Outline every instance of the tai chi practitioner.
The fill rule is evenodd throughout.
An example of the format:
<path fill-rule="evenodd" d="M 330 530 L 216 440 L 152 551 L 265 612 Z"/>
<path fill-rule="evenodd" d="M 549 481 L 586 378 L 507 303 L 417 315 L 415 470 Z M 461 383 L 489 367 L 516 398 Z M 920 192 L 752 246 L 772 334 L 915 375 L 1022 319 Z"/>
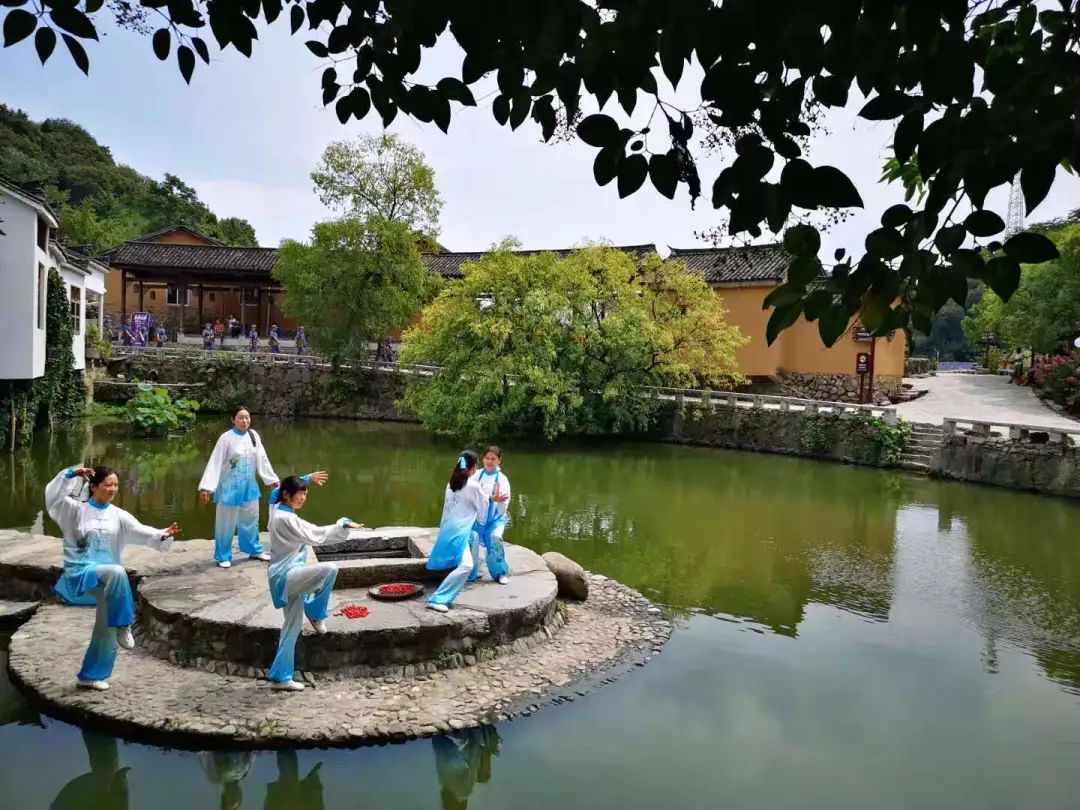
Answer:
<path fill-rule="evenodd" d="M 508 520 L 508 508 L 511 494 L 509 478 L 501 470 L 502 453 L 498 446 L 489 446 L 484 452 L 482 458 L 482 468 L 475 473 L 473 478 L 490 501 L 484 520 L 475 525 L 471 549 L 473 560 L 473 569 L 468 581 L 477 580 L 479 573 L 479 545 L 483 544 L 488 572 L 492 579 L 502 584 L 508 584 L 509 569 L 505 557 L 503 537 Z"/>
<path fill-rule="evenodd" d="M 216 507 L 215 534 L 215 559 L 221 568 L 231 567 L 233 534 L 237 533 L 240 550 L 254 559 L 269 561 L 271 557 L 263 548 L 259 539 L 259 507 L 260 491 L 256 478 L 257 474 L 268 486 L 277 487 L 278 478 L 271 465 L 260 437 L 251 427 L 251 415 L 245 408 L 239 408 L 232 418 L 233 428 L 220 436 L 198 486 L 203 502 L 208 502 L 212 494 Z"/>
<path fill-rule="evenodd" d="M 338 569 L 334 563 L 307 564 L 307 546 L 348 539 L 348 529 L 361 527 L 344 516 L 334 524 L 320 527 L 303 520 L 295 513 L 306 504 L 308 485 L 301 477 L 289 476 L 281 482 L 278 502 L 271 510 L 269 531 L 273 557 L 268 572 L 271 597 L 274 606 L 284 610 L 284 620 L 277 652 L 269 672 L 272 688 L 298 692 L 304 688 L 303 684 L 293 680 L 295 646 L 301 630 L 305 613 L 317 633 L 326 633 L 325 620 Z M 319 474 L 325 482 L 325 473 L 312 473 L 312 481 Z"/>
<path fill-rule="evenodd" d="M 476 453 L 466 449 L 459 457 L 446 487 L 444 507 L 438 534 L 426 567 L 432 570 L 452 569 L 428 601 L 428 607 L 438 612 L 447 612 L 473 571 L 474 563 L 471 547 L 474 526 L 485 518 L 490 500 L 472 477 L 478 462 Z"/>
<path fill-rule="evenodd" d="M 135 643 L 130 627 L 133 620 L 134 607 L 128 575 L 121 563 L 123 550 L 127 544 L 143 545 L 161 551 L 167 550 L 179 529 L 175 522 L 165 529 L 158 529 L 141 524 L 127 512 L 111 504 L 119 488 L 118 476 L 111 468 L 100 466 L 92 468 L 79 466 L 61 471 L 45 489 L 46 510 L 62 530 L 64 551 L 63 571 L 55 588 L 57 594 L 70 604 L 83 605 L 96 604 L 96 619 L 90 643 L 77 676 L 77 686 L 100 690 L 108 690 L 118 645 L 131 650 Z M 77 500 L 73 495 L 75 478 L 82 478 L 89 482 L 89 498 L 85 501 Z"/>

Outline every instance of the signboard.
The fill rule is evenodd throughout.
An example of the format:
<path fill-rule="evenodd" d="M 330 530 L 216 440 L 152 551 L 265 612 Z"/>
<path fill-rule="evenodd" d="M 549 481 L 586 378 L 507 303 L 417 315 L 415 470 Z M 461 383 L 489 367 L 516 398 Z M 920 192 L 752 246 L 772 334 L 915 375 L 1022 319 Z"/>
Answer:
<path fill-rule="evenodd" d="M 870 354 L 865 352 L 859 352 L 856 357 L 856 374 L 867 374 L 870 370 Z"/>
<path fill-rule="evenodd" d="M 132 337 L 134 345 L 146 345 L 146 340 L 149 334 L 151 315 L 147 312 L 136 312 L 131 315 L 131 325 Z"/>
<path fill-rule="evenodd" d="M 852 329 L 852 337 L 855 342 L 869 342 L 873 339 L 870 333 L 865 327 L 857 326 Z"/>

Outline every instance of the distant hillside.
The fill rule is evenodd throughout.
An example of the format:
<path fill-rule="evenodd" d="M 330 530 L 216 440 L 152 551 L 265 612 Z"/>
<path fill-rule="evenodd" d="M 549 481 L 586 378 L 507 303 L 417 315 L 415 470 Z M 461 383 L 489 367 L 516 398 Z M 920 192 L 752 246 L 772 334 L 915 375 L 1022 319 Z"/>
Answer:
<path fill-rule="evenodd" d="M 16 180 L 42 180 L 46 182 L 49 199 L 60 217 L 62 234 L 71 244 L 91 244 L 99 251 L 136 237 L 175 224 L 186 224 L 231 245 L 248 246 L 257 244 L 254 229 L 246 220 L 234 217 L 218 218 L 180 178 L 167 173 L 160 182 L 141 174 L 131 167 L 116 163 L 107 147 L 100 144 L 83 128 L 68 120 L 56 119 L 34 122 L 25 113 L 0 104 L 0 173 Z"/>

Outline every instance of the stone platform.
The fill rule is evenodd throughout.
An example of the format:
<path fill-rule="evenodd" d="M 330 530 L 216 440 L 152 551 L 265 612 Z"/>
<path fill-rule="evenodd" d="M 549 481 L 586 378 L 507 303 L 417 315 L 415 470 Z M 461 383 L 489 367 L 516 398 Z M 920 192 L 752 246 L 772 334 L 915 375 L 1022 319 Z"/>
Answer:
<path fill-rule="evenodd" d="M 61 718 L 104 726 L 119 733 L 172 744 L 256 746 L 354 744 L 430 735 L 532 712 L 543 700 L 571 701 L 591 678 L 617 664 L 642 663 L 658 651 L 670 634 L 670 622 L 641 595 L 604 577 L 592 576 L 590 599 L 584 603 L 556 601 L 556 582 L 541 558 L 526 548 L 506 545 L 512 575 L 507 586 L 485 580 L 467 586 L 448 615 L 426 610 L 424 596 L 398 603 L 370 600 L 366 591 L 372 583 L 396 580 L 421 581 L 430 592 L 442 575 L 423 568 L 435 531 L 407 526 L 353 532 L 348 541 L 321 550 L 340 570 L 324 636 L 306 627 L 297 647 L 297 677 L 315 687 L 296 694 L 273 692 L 263 681 L 277 642 L 282 615 L 269 601 L 265 563 L 235 557 L 232 569 L 219 569 L 212 562 L 212 540 L 179 541 L 165 554 L 131 546 L 124 554 L 138 602 L 135 651 L 121 651 L 109 693 L 78 691 L 73 681 L 93 623 L 93 610 L 56 604 L 51 592 L 61 565 L 60 539 L 0 530 L 0 599 L 23 600 L 20 619 L 33 615 L 11 638 L 9 666 L 14 681 L 42 709 Z M 340 613 L 344 606 L 367 607 L 367 616 L 351 619 Z"/>

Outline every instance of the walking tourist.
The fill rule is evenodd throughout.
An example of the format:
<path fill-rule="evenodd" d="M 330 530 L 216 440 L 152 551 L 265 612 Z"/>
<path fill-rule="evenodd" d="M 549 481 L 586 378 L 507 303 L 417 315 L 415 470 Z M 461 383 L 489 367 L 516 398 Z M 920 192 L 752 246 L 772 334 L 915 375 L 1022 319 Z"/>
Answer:
<path fill-rule="evenodd" d="M 361 526 L 344 516 L 332 525 L 320 527 L 303 520 L 297 513 L 307 502 L 308 485 L 301 477 L 288 476 L 281 483 L 276 506 L 271 511 L 269 526 L 272 560 L 267 570 L 272 603 L 285 612 L 277 651 L 269 672 L 272 688 L 289 691 L 302 691 L 303 684 L 293 680 L 295 645 L 300 634 L 304 615 L 308 617 L 316 633 L 324 633 L 330 597 L 338 572 L 337 565 L 328 562 L 307 564 L 307 546 L 348 539 L 348 530 Z M 324 482 L 326 473 L 320 473 Z"/>
<path fill-rule="evenodd" d="M 241 328 L 241 324 L 234 316 L 230 315 L 228 321 L 231 338 L 236 339 L 240 338 Z"/>
<path fill-rule="evenodd" d="M 260 346 L 260 341 L 258 331 L 256 325 L 252 324 L 249 329 L 248 335 L 249 349 L 252 354 L 257 354 Z"/>
<path fill-rule="evenodd" d="M 474 529 L 471 551 L 473 558 L 473 569 L 468 581 L 477 580 L 479 573 L 479 545 L 483 543 L 487 569 L 491 578 L 502 584 L 508 583 L 509 570 L 505 557 L 503 537 L 508 520 L 508 508 L 511 494 L 509 478 L 501 470 L 502 451 L 496 446 L 489 446 L 483 453 L 482 466 L 473 477 L 489 501 L 484 520 L 477 523 Z"/>
<path fill-rule="evenodd" d="M 307 347 L 307 341 L 305 331 L 303 326 L 298 326 L 295 339 L 297 354 L 302 355 L 306 353 Z"/>
<path fill-rule="evenodd" d="M 238 408 L 232 418 L 233 427 L 219 437 L 198 486 L 203 503 L 208 503 L 212 494 L 216 508 L 214 557 L 219 567 L 227 568 L 231 567 L 233 535 L 237 534 L 240 551 L 248 554 L 250 558 L 268 561 L 272 558 L 264 549 L 259 539 L 259 505 L 260 491 L 256 478 L 256 474 L 270 487 L 278 487 L 278 478 L 271 465 L 260 437 L 251 427 L 251 417 L 247 408 Z"/>
<path fill-rule="evenodd" d="M 215 337 L 213 328 L 209 322 L 204 324 L 202 332 L 202 337 L 205 350 L 210 351 L 214 350 Z"/>
<path fill-rule="evenodd" d="M 143 545 L 161 551 L 167 551 L 179 529 L 175 522 L 163 530 L 141 524 L 127 512 L 111 504 L 119 488 L 118 476 L 112 468 L 76 466 L 61 471 L 46 487 L 45 497 L 48 514 L 61 528 L 63 539 L 63 571 L 54 590 L 66 603 L 77 605 L 96 605 L 96 617 L 90 643 L 77 676 L 78 687 L 99 690 L 108 690 L 118 645 L 131 650 L 135 643 L 131 630 L 134 608 L 129 578 L 120 561 L 127 544 Z M 89 493 L 86 500 L 77 500 L 75 493 L 76 478 L 86 481 Z"/>
<path fill-rule="evenodd" d="M 272 353 L 280 353 L 280 340 L 278 328 L 277 324 L 273 324 L 269 332 L 269 344 Z"/>
<path fill-rule="evenodd" d="M 157 326 L 155 331 L 156 335 L 156 340 L 158 348 L 164 348 L 167 343 L 167 332 L 163 323 L 159 323 Z"/>
<path fill-rule="evenodd" d="M 214 324 L 214 335 L 218 348 L 224 348 L 224 325 L 219 317 Z"/>
<path fill-rule="evenodd" d="M 490 501 L 476 481 L 472 477 L 478 463 L 477 453 L 466 449 L 459 456 L 446 488 L 444 506 L 438 534 L 426 567 L 432 570 L 452 569 L 428 601 L 428 608 L 446 614 L 473 571 L 474 563 L 471 547 L 474 526 L 486 518 Z"/>

